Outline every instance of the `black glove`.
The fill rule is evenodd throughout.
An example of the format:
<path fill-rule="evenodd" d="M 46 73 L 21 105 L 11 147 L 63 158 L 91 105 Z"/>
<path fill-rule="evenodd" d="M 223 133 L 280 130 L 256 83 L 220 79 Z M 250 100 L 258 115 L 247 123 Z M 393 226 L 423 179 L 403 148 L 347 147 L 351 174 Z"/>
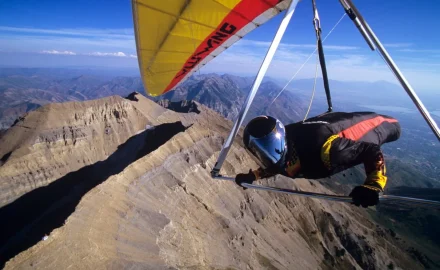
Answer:
<path fill-rule="evenodd" d="M 237 174 L 236 179 L 235 177 L 235 181 L 240 187 L 242 183 L 246 183 L 251 184 L 256 180 L 256 176 L 255 175 L 252 171 L 251 169 L 248 174 Z M 245 187 L 242 188 L 246 189 Z"/>
<path fill-rule="evenodd" d="M 362 207 L 367 208 L 368 206 L 372 206 L 377 205 L 379 201 L 379 197 L 380 189 L 372 186 L 364 185 L 359 186 L 355 187 L 349 195 L 353 199 L 353 203 L 357 206 L 363 205 L 362 206 Z"/>

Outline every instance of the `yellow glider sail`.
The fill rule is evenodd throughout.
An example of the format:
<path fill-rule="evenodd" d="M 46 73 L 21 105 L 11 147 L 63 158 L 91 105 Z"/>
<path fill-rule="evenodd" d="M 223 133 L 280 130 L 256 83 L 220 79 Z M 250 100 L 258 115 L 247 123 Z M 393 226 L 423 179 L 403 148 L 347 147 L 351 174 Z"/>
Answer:
<path fill-rule="evenodd" d="M 278 14 L 289 6 L 290 0 L 132 0 L 134 22 L 138 60 L 144 85 L 148 94 L 152 96 L 161 95 L 173 89 L 196 71 L 248 33 Z"/>

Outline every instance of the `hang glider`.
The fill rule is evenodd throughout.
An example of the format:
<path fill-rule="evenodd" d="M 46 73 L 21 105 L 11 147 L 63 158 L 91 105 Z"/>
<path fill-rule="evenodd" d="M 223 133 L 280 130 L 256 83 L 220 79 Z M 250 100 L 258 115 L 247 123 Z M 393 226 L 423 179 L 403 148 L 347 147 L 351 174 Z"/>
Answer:
<path fill-rule="evenodd" d="M 220 171 L 238 131 L 242 124 L 295 10 L 299 0 L 132 0 L 135 33 L 138 59 L 142 78 L 147 93 L 152 96 L 158 96 L 173 90 L 195 72 L 254 29 L 284 11 L 284 16 L 281 22 L 258 72 L 251 89 L 230 133 L 221 150 L 217 161 L 211 173 L 213 178 L 221 180 L 233 180 L 234 178 L 221 176 Z M 418 109 L 436 136 L 440 141 L 440 130 L 419 98 L 373 31 L 357 9 L 351 0 L 338 0 L 346 13 L 358 29 L 370 48 L 378 51 Z M 316 5 L 316 0 L 312 0 L 314 12 L 314 22 L 317 40 L 317 45 L 328 105 L 328 112 L 332 111 L 331 95 L 326 73 L 319 17 Z M 343 202 L 351 202 L 351 197 L 337 196 L 254 185 L 244 184 L 247 188 L 251 188 Z M 380 201 L 400 200 L 417 204 L 432 205 L 440 207 L 440 202 L 387 195 L 382 195 Z"/>
<path fill-rule="evenodd" d="M 149 95 L 154 96 L 161 95 L 175 88 L 192 74 L 254 29 L 263 24 L 287 8 L 290 4 L 290 0 L 160 0 L 156 1 L 142 0 L 133 0 L 133 10 L 137 52 L 142 79 Z"/>

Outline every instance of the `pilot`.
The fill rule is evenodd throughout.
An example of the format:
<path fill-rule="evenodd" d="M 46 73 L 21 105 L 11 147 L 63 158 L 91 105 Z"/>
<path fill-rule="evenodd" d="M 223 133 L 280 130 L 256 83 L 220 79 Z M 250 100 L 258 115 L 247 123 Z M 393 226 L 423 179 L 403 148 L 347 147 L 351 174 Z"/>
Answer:
<path fill-rule="evenodd" d="M 251 120 L 245 128 L 243 139 L 245 147 L 257 158 L 260 168 L 245 174 L 238 174 L 235 179 L 236 184 L 248 183 L 252 184 L 255 180 L 279 174 L 293 178 L 319 179 L 328 177 L 362 163 L 364 164 L 366 179 L 363 185 L 357 186 L 349 194 L 355 205 L 365 207 L 377 205 L 379 199 L 379 195 L 385 188 L 387 181 L 384 157 L 380 148 L 382 144 L 395 141 L 400 137 L 401 130 L 399 122 L 391 117 L 370 112 L 331 112 L 302 121 L 284 126 L 280 121 L 270 116 L 259 116 Z"/>

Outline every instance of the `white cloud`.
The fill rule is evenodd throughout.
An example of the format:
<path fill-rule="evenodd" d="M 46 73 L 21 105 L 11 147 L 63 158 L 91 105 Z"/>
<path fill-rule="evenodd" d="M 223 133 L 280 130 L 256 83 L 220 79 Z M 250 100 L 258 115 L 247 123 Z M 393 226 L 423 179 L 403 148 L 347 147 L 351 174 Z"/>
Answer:
<path fill-rule="evenodd" d="M 59 35 L 78 36 L 101 37 L 110 38 L 129 39 L 133 38 L 133 29 L 129 28 L 130 29 L 94 29 L 90 28 L 82 29 L 52 29 L 30 28 L 24 28 L 14 27 L 0 26 L 0 31 L 8 32 L 13 33 L 21 33 L 38 34 Z"/>
<path fill-rule="evenodd" d="M 83 55 L 90 56 L 109 57 L 113 57 L 132 58 L 137 58 L 137 55 L 129 54 L 127 54 L 123 52 L 101 52 L 81 53 L 77 53 L 70 51 L 47 50 L 46 50 L 44 50 L 39 53 L 45 54 L 64 55 Z"/>
<path fill-rule="evenodd" d="M 48 54 L 87 56 L 101 56 L 100 61 L 125 61 L 134 63 L 133 59 L 137 58 L 133 29 L 54 29 L 24 28 L 0 26 L 0 50 L 11 52 L 36 52 Z M 392 82 L 397 82 L 385 64 L 374 54 L 355 46 L 349 46 L 333 44 L 329 45 L 325 44 L 326 57 L 330 78 L 340 80 L 348 80 L 369 81 L 384 80 Z M 393 55 L 404 73 L 415 86 L 430 87 L 440 84 L 440 77 L 435 72 L 438 68 L 440 51 L 434 47 L 430 48 L 418 49 L 414 43 L 385 43 L 385 47 L 393 51 Z M 255 75 L 271 42 L 243 39 L 213 60 L 203 68 L 202 72 L 217 72 L 232 73 L 244 75 Z M 276 78 L 289 79 L 304 62 L 310 54 L 316 47 L 315 43 L 307 44 L 281 43 L 273 61 L 268 71 L 268 75 Z M 296 78 L 309 78 L 314 76 L 316 56 L 313 56 Z M 423 57 L 413 58 L 418 53 L 431 53 L 430 57 Z M 48 50 L 48 48 L 58 48 L 58 50 Z"/>
<path fill-rule="evenodd" d="M 114 52 L 125 51 L 132 54 L 136 51 L 135 39 L 132 29 L 47 29 L 10 27 L 0 26 L 0 48 L 7 51 L 24 52 L 38 52 L 52 48 L 62 48 L 63 51 L 73 51 L 79 54 L 83 54 L 95 51 L 98 52 Z"/>
<path fill-rule="evenodd" d="M 123 52 L 99 52 L 81 53 L 77 53 L 72 51 L 48 50 L 44 50 L 38 53 L 44 54 L 63 55 L 89 56 L 108 57 L 133 58 L 137 59 L 137 55 L 133 54 L 127 54 Z"/>
<path fill-rule="evenodd" d="M 352 66 L 350 67 L 357 66 L 361 66 L 366 64 L 369 59 L 366 55 L 358 54 L 347 54 L 345 55 L 341 55 L 336 58 L 331 59 L 327 61 L 328 65 L 337 66 Z"/>
<path fill-rule="evenodd" d="M 40 52 L 44 54 L 48 54 L 65 55 L 76 55 L 76 53 L 71 51 L 65 51 L 49 50 L 43 50 L 45 51 Z"/>
<path fill-rule="evenodd" d="M 78 51 L 99 50 L 103 48 L 112 48 L 116 50 L 121 49 L 129 50 L 134 52 L 136 50 L 134 38 L 130 39 L 121 39 L 99 38 L 73 37 L 45 36 L 29 36 L 23 35 L 19 36 L 13 35 L 2 35 L 0 38 L 1 47 L 9 50 L 31 51 L 35 50 L 35 48 L 60 47 L 68 49 L 66 50 Z"/>
<path fill-rule="evenodd" d="M 382 44 L 387 48 L 402 48 L 414 46 L 413 45 L 412 43 L 384 43 L 386 44 Z"/>
<path fill-rule="evenodd" d="M 417 53 L 440 53 L 440 50 L 438 49 L 402 49 L 398 51 L 402 52 Z"/>
<path fill-rule="evenodd" d="M 108 53 L 106 52 L 91 52 L 93 53 L 89 53 L 85 55 L 98 56 L 107 56 L 124 57 L 128 57 L 125 53 L 121 52 Z"/>

